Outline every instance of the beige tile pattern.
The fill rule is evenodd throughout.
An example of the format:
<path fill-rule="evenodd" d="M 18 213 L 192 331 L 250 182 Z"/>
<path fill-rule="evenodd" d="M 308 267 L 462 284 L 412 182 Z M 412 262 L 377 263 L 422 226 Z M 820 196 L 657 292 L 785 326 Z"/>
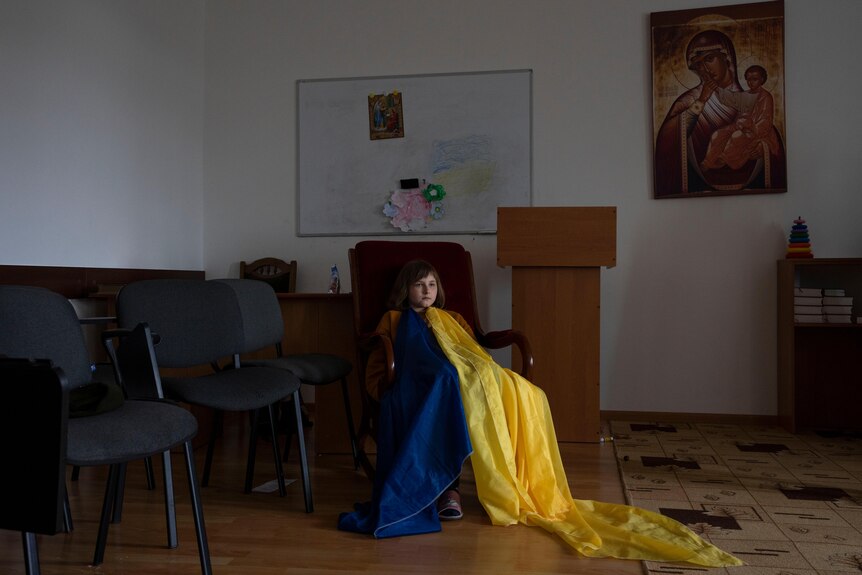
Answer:
<path fill-rule="evenodd" d="M 611 422 L 618 464 L 630 503 L 668 515 L 688 525 L 694 531 L 746 562 L 745 567 L 705 570 L 664 563 L 645 563 L 649 575 L 708 573 L 728 573 L 734 575 L 834 575 L 862 572 L 862 439 L 858 436 L 822 436 L 815 433 L 791 434 L 779 428 L 712 424 L 675 424 L 671 422 Z"/>

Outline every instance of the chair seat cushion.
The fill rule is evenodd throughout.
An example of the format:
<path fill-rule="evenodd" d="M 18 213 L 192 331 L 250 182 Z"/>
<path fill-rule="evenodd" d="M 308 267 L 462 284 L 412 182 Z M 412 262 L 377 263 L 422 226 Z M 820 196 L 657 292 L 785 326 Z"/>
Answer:
<path fill-rule="evenodd" d="M 243 363 L 250 365 L 272 367 L 290 371 L 305 384 L 316 385 L 325 385 L 346 377 L 352 371 L 352 363 L 336 355 L 328 354 L 311 353 L 309 354 L 295 354 L 273 359 L 253 360 Z"/>
<path fill-rule="evenodd" d="M 69 394 L 69 417 L 74 418 L 91 416 L 111 411 L 121 406 L 124 401 L 123 391 L 119 386 L 111 382 L 94 381 L 71 390 Z"/>
<path fill-rule="evenodd" d="M 111 464 L 143 458 L 166 451 L 191 439 L 197 432 L 197 420 L 188 410 L 168 402 L 153 400 L 127 400 L 118 408 L 109 412 L 87 417 L 69 419 L 67 455 L 66 459 L 69 464 L 81 466 Z"/>
<path fill-rule="evenodd" d="M 164 378 L 162 382 L 166 395 L 173 399 L 226 411 L 245 411 L 258 409 L 275 403 L 293 394 L 300 386 L 300 381 L 292 374 L 283 370 L 260 367 L 245 367 L 238 369 L 229 369 L 208 375 L 188 378 Z"/>

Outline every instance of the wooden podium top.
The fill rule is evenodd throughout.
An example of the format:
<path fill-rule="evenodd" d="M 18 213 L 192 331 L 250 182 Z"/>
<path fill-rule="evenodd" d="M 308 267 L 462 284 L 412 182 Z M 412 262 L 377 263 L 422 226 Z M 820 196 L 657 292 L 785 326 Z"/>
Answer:
<path fill-rule="evenodd" d="M 614 267 L 616 263 L 616 207 L 499 207 L 497 217 L 497 266 L 532 267 Z"/>

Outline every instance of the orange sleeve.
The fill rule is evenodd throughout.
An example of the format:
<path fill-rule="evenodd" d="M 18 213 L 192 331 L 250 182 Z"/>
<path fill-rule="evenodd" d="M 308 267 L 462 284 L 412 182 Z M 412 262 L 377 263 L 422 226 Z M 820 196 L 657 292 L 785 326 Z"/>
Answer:
<path fill-rule="evenodd" d="M 365 382 L 366 390 L 373 399 L 379 401 L 380 390 L 382 386 L 386 386 L 386 377 L 387 373 L 385 352 L 382 346 L 378 346 L 370 353 L 365 372 Z M 394 343 L 395 336 L 397 332 L 397 328 L 401 315 L 400 311 L 388 311 L 381 319 L 375 331 L 388 337 Z"/>
<path fill-rule="evenodd" d="M 453 317 L 462 328 L 475 340 L 476 338 L 471 326 L 467 323 L 465 319 L 458 312 L 450 311 L 446 313 L 448 313 Z"/>

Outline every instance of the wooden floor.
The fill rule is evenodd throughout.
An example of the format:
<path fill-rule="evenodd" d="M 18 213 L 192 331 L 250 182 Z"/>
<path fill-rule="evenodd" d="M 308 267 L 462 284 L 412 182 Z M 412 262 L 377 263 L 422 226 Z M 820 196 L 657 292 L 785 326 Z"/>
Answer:
<path fill-rule="evenodd" d="M 478 502 L 469 463 L 461 477 L 465 517 L 462 521 L 444 523 L 440 533 L 380 540 L 336 530 L 338 513 L 351 510 L 354 502 L 370 498 L 370 483 L 362 473 L 354 470 L 348 455 L 326 455 L 314 457 L 311 464 L 315 512 L 305 514 L 300 481 L 292 482 L 284 499 L 276 493 L 242 493 L 246 431 L 240 418 L 227 423 L 224 440 L 219 446 L 210 486 L 201 490 L 214 574 L 219 575 L 336 574 L 354 573 L 389 574 L 417 573 L 426 574 L 642 574 L 641 562 L 579 557 L 557 538 L 534 526 L 493 527 Z M 130 465 L 123 520 L 111 526 L 105 562 L 98 567 L 90 567 L 106 473 L 101 468 L 82 469 L 79 482 L 69 483 L 75 530 L 70 534 L 38 537 L 42 574 L 198 574 L 200 569 L 181 454 L 174 455 L 180 547 L 167 549 L 162 490 L 147 491 L 142 464 Z M 577 498 L 624 502 L 612 445 L 562 444 L 561 449 L 573 495 Z M 25 573 L 20 534 L 0 530 L 0 573 L 8 575 Z M 273 479 L 270 447 L 262 443 L 258 449 L 256 485 Z M 288 477 L 298 477 L 298 463 L 293 453 L 285 468 Z M 204 449 L 196 453 L 201 470 Z"/>

